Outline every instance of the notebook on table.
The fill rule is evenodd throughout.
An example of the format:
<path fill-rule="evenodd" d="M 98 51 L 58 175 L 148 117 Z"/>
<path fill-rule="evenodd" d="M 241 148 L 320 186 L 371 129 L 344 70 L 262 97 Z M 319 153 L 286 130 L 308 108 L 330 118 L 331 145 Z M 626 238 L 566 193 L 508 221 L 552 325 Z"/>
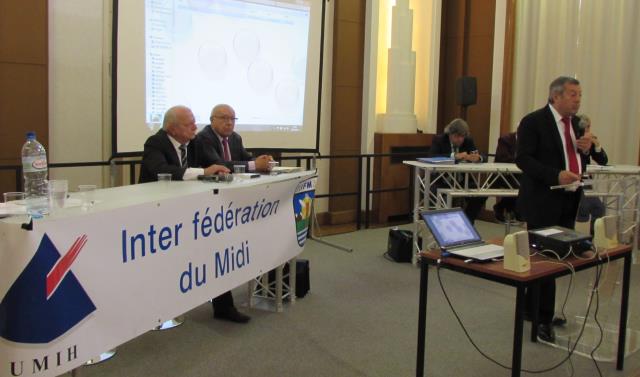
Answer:
<path fill-rule="evenodd" d="M 504 256 L 504 250 L 502 246 L 487 243 L 483 241 L 474 226 L 469 220 L 461 208 L 453 208 L 440 210 L 426 211 L 420 214 L 433 235 L 438 245 L 442 250 L 461 257 L 484 261 Z"/>
<path fill-rule="evenodd" d="M 271 173 L 276 174 L 290 173 L 302 171 L 303 169 L 300 167 L 277 166 L 276 166 L 272 168 Z"/>
<path fill-rule="evenodd" d="M 431 164 L 446 165 L 454 165 L 456 162 L 454 158 L 448 157 L 420 157 L 422 158 L 417 158 L 417 161 Z"/>

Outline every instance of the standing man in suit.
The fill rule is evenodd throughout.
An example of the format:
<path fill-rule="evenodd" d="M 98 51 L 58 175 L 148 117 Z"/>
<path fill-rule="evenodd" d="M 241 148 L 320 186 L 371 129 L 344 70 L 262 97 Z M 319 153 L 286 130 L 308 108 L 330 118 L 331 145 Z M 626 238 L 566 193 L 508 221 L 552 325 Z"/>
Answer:
<path fill-rule="evenodd" d="M 561 226 L 573 229 L 578 206 L 582 195 L 582 189 L 577 186 L 565 189 L 551 190 L 550 186 L 578 183 L 585 167 L 582 155 L 588 153 L 592 145 L 591 137 L 579 128 L 579 119 L 575 116 L 579 109 L 582 94 L 579 81 L 570 77 L 557 77 L 549 86 L 548 105 L 527 115 L 521 120 L 517 133 L 517 145 L 516 164 L 522 171 L 517 206 L 525 220 L 529 230 L 552 226 Z M 553 326 L 562 326 L 567 320 L 560 318 L 554 318 L 555 302 L 555 279 L 541 283 L 537 316 L 539 320 L 538 335 L 540 339 L 551 342 L 555 340 Z M 528 291 L 527 299 L 529 315 L 535 306 L 535 295 Z"/>
<path fill-rule="evenodd" d="M 429 150 L 429 156 L 434 157 L 450 157 L 455 159 L 456 163 L 461 162 L 470 162 L 474 163 L 486 161 L 484 157 L 480 155 L 470 135 L 468 124 L 462 119 L 456 118 L 447 125 L 444 130 L 444 134 L 435 136 L 432 140 L 432 144 Z M 473 224 L 486 201 L 487 197 L 468 197 L 464 199 L 465 203 L 465 214 Z M 444 186 L 435 184 L 436 188 Z M 470 182 L 470 187 L 474 182 Z"/>
<path fill-rule="evenodd" d="M 197 141 L 195 139 L 197 129 L 194 116 L 190 109 L 184 106 L 175 106 L 166 111 L 163 121 L 163 128 L 154 135 L 150 136 L 145 143 L 139 183 L 156 181 L 158 173 L 172 173 L 172 180 L 190 180 L 197 179 L 197 175 L 208 174 L 229 173 L 229 169 L 223 165 L 213 164 L 202 164 L 198 155 Z M 214 317 L 240 323 L 245 323 L 249 321 L 250 317 L 237 311 L 233 303 L 232 293 L 228 291 L 213 299 Z M 207 166 L 207 168 L 200 168 L 200 166 Z"/>
<path fill-rule="evenodd" d="M 269 161 L 273 161 L 272 157 L 268 155 L 262 155 L 253 160 L 251 154 L 247 152 L 243 145 L 241 136 L 234 131 L 235 123 L 237 119 L 234 109 L 230 106 L 225 104 L 218 104 L 212 109 L 210 118 L 211 124 L 203 128 L 197 135 L 200 149 L 200 161 L 203 165 L 212 164 L 219 164 L 224 165 L 230 169 L 233 169 L 234 165 L 244 165 L 247 171 L 253 171 L 266 172 L 270 170 Z"/>
<path fill-rule="evenodd" d="M 191 141 L 195 138 L 197 129 L 194 117 L 190 109 L 184 106 L 175 106 L 166 111 L 163 121 L 163 128 L 147 139 L 144 145 L 142 164 L 140 172 L 139 183 L 143 183 L 156 181 L 158 173 L 168 173 L 172 175 L 172 180 L 195 180 L 198 175 L 207 174 L 228 173 L 230 169 L 218 164 L 207 164 L 205 169 L 200 167 L 196 144 Z"/>

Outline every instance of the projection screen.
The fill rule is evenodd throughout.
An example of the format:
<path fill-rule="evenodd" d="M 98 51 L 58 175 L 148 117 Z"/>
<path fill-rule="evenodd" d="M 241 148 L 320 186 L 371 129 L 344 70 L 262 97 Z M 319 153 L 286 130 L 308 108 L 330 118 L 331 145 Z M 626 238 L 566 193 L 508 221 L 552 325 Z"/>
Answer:
<path fill-rule="evenodd" d="M 136 154 L 142 151 L 145 140 L 162 126 L 163 113 L 173 105 L 186 105 L 193 110 L 199 129 L 207 125 L 212 107 L 220 103 L 230 104 L 235 110 L 238 119 L 235 128 L 242 136 L 246 147 L 287 151 L 318 151 L 318 139 L 324 0 L 150 0 L 138 1 L 114 0 L 112 137 L 114 156 Z"/>

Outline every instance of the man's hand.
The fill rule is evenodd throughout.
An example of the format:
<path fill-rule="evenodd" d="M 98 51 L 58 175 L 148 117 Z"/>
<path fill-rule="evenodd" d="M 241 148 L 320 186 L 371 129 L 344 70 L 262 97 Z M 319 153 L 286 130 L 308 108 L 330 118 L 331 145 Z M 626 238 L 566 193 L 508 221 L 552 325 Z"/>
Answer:
<path fill-rule="evenodd" d="M 214 164 L 204 169 L 204 174 L 207 175 L 217 174 L 224 173 L 230 173 L 230 170 L 226 167 L 222 165 L 218 165 Z"/>
<path fill-rule="evenodd" d="M 481 157 L 477 151 L 474 151 L 469 154 L 467 154 L 466 159 L 467 161 L 472 162 L 477 162 L 481 160 Z"/>
<path fill-rule="evenodd" d="M 256 171 L 264 172 L 268 172 L 269 170 L 269 161 L 273 161 L 273 160 L 272 156 L 268 155 L 260 155 L 262 156 L 258 156 L 255 160 L 255 167 Z"/>
<path fill-rule="evenodd" d="M 570 171 L 564 170 L 559 173 L 558 178 L 559 185 L 564 185 L 572 183 L 580 180 L 580 176 Z"/>
<path fill-rule="evenodd" d="M 455 153 L 454 158 L 457 160 L 465 160 L 466 162 L 468 156 L 467 152 L 466 152 Z"/>
<path fill-rule="evenodd" d="M 580 150 L 583 154 L 587 154 L 590 150 L 593 142 L 591 133 L 587 132 L 580 138 L 576 140 L 578 150 Z"/>

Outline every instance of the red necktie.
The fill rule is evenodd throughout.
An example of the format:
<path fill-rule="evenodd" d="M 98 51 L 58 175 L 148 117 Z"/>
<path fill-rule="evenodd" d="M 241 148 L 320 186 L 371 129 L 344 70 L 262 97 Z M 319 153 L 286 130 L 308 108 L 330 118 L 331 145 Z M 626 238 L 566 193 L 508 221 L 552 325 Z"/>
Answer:
<path fill-rule="evenodd" d="M 576 174 L 580 174 L 579 169 L 578 163 L 571 135 L 571 124 L 569 118 L 564 117 L 561 119 L 564 124 L 564 132 L 565 146 L 569 164 L 569 170 Z"/>
<path fill-rule="evenodd" d="M 228 144 L 228 140 L 225 136 L 222 141 L 223 147 L 224 157 L 225 161 L 231 161 L 231 157 Z"/>

